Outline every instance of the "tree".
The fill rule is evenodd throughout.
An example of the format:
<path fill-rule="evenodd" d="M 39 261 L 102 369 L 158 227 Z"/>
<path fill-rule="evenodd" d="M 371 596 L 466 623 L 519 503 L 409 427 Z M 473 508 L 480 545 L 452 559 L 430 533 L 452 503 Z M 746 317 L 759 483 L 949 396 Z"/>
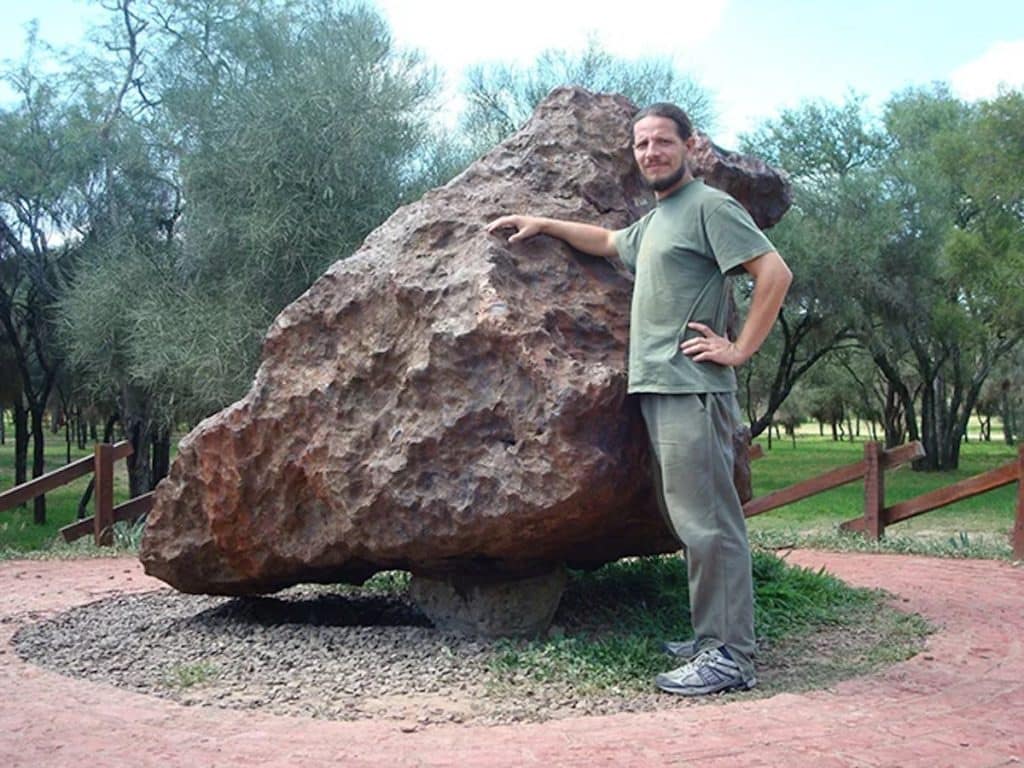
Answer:
<path fill-rule="evenodd" d="M 167 56 L 176 73 L 163 94 L 164 103 L 180 132 L 191 135 L 180 166 L 188 207 L 184 221 L 187 265 L 204 279 L 227 281 L 269 309 L 270 317 L 309 286 L 331 262 L 352 252 L 369 232 L 405 200 L 409 160 L 427 133 L 428 108 L 436 90 L 435 78 L 415 56 L 393 52 L 385 25 L 375 13 L 361 8 L 346 10 L 329 3 L 293 3 L 259 13 L 237 11 L 232 32 L 218 50 L 196 50 L 190 19 L 183 19 Z M 206 64 L 213 55 L 221 65 L 213 81 Z"/>
<path fill-rule="evenodd" d="M 20 377 L 13 348 L 7 341 L 6 334 L 0 334 L 0 445 L 6 444 L 6 408 L 11 408 L 15 431 L 16 442 L 15 449 L 15 464 L 14 485 L 18 485 L 27 481 L 27 444 L 28 436 L 27 415 L 24 409 Z M 24 446 L 18 442 L 19 438 L 24 441 Z M 0 271 L 5 267 L 0 261 Z"/>
<path fill-rule="evenodd" d="M 765 122 L 756 133 L 743 139 L 742 151 L 762 157 L 787 172 L 793 184 L 794 203 L 788 214 L 771 230 L 771 239 L 792 268 L 794 279 L 777 323 L 763 351 L 751 361 L 741 375 L 749 382 L 757 379 L 763 392 L 760 398 L 748 400 L 748 416 L 753 436 L 766 429 L 799 380 L 835 351 L 848 349 L 854 344 L 858 319 L 846 293 L 837 293 L 836 285 L 852 291 L 863 285 L 864 253 L 876 248 L 874 233 L 885 213 L 874 205 L 879 179 L 877 169 L 886 138 L 871 125 L 860 98 L 852 96 L 841 106 L 812 102 L 782 114 L 778 120 Z M 743 301 L 749 301 L 749 283 L 741 282 Z"/>
<path fill-rule="evenodd" d="M 82 266 L 62 305 L 73 362 L 100 401 L 104 391 L 119 393 L 116 405 L 129 436 L 145 451 L 149 432 L 162 437 L 176 421 L 195 421 L 241 396 L 250 381 L 265 330 L 278 311 L 300 293 L 336 259 L 346 257 L 416 186 L 414 157 L 430 135 L 425 128 L 436 83 L 417 57 L 394 52 L 383 21 L 373 12 L 333 2 L 248 3 L 241 0 L 181 0 L 149 4 L 137 14 L 129 1 L 118 2 L 122 21 L 110 46 L 123 52 L 123 65 L 139 50 L 134 90 L 126 93 L 117 135 L 125 140 L 111 149 L 111 157 L 141 169 L 138 174 L 114 173 L 132 181 L 115 227 L 97 226 L 79 251 Z M 158 479 L 161 456 L 154 455 L 151 483 Z"/>
<path fill-rule="evenodd" d="M 773 239 L 792 264 L 796 279 L 779 321 L 778 365 L 763 419 L 809 365 L 848 346 L 852 338 L 865 349 L 885 381 L 882 414 L 887 444 L 920 438 L 928 455 L 917 468 L 946 469 L 957 467 L 961 441 L 983 385 L 994 364 L 1015 349 L 1024 331 L 1024 294 L 1022 276 L 1020 165 L 1005 160 L 1020 158 L 1022 108 L 1019 94 L 1008 93 L 993 101 L 967 106 L 939 86 L 897 94 L 887 105 L 881 127 L 874 127 L 856 98 L 839 107 L 810 104 L 767 125 L 745 146 L 789 171 L 796 191 L 794 209 L 773 232 Z M 855 372 L 865 382 L 872 380 L 860 362 Z M 798 354 L 805 364 L 792 364 Z"/>
<path fill-rule="evenodd" d="M 1012 354 L 997 362 L 979 400 L 978 411 L 989 417 L 998 416 L 1002 424 L 1004 442 L 1008 445 L 1017 445 L 1024 422 L 1024 345 L 1018 345 Z"/>
<path fill-rule="evenodd" d="M 86 395 L 107 416 L 116 416 L 134 449 L 128 461 L 130 491 L 133 496 L 148 492 L 166 471 L 171 425 L 171 415 L 156 413 L 149 391 L 129 374 L 125 343 L 136 302 L 160 286 L 152 271 L 140 270 L 138 264 L 152 264 L 152 252 L 171 249 L 181 213 L 180 187 L 175 179 L 175 165 L 153 103 L 146 92 L 145 45 L 152 20 L 144 17 L 133 0 L 119 0 L 108 6 L 112 21 L 104 33 L 101 54 L 82 52 L 76 57 L 73 77 L 80 100 L 84 132 L 91 138 L 93 164 L 84 183 L 74 186 L 84 211 L 73 253 L 75 270 L 59 303 L 64 325 L 63 343 L 73 366 L 73 381 L 67 386 Z M 128 284 L 118 279 L 121 259 L 135 279 Z"/>
<path fill-rule="evenodd" d="M 413 185 L 411 161 L 429 137 L 428 121 L 436 89 L 435 76 L 416 56 L 394 51 L 384 21 L 369 9 L 319 2 L 300 2 L 254 8 L 249 3 L 212 3 L 225 14 L 216 26 L 185 2 L 174 5 L 181 14 L 163 20 L 170 42 L 162 61 L 162 101 L 175 132 L 183 137 L 180 171 L 185 204 L 179 260 L 180 280 L 166 312 L 154 301 L 135 330 L 140 347 L 149 336 L 152 354 L 133 369 L 154 388 L 182 382 L 165 364 L 203 370 L 208 376 L 203 392 L 173 388 L 183 400 L 197 397 L 203 408 L 220 407 L 242 394 L 254 368 L 263 334 L 277 312 L 301 293 L 333 262 L 354 252 L 365 236 L 405 201 Z M 164 353 L 169 328 L 187 337 L 168 358 Z"/>
<path fill-rule="evenodd" d="M 957 468 L 960 446 L 984 384 L 994 365 L 1013 350 L 1024 334 L 1024 292 L 1021 280 L 1024 258 L 1021 193 L 1007 187 L 1001 165 L 990 157 L 994 147 L 1015 142 L 1020 130 L 1009 116 L 1024 120 L 1023 100 L 1008 93 L 990 104 L 971 106 L 958 101 L 942 86 L 924 90 L 911 90 L 892 98 L 885 111 L 886 127 L 893 142 L 886 169 L 886 194 L 899 213 L 898 226 L 883 233 L 884 241 L 873 270 L 877 278 L 861 305 L 875 322 L 864 330 L 864 341 L 887 379 L 899 391 L 907 410 L 911 439 L 921 438 L 927 455 L 918 465 L 929 470 Z M 915 401 L 905 380 L 908 362 L 920 384 L 919 434 L 914 416 Z"/>
<path fill-rule="evenodd" d="M 468 142 L 467 153 L 470 158 L 478 156 L 519 129 L 532 114 L 537 105 L 557 86 L 574 85 L 598 92 L 621 93 L 641 107 L 656 101 L 675 102 L 688 111 L 695 125 L 705 130 L 713 128 L 714 112 L 711 96 L 693 77 L 679 72 L 669 58 L 651 57 L 630 60 L 611 55 L 591 38 L 585 50 L 578 54 L 552 48 L 541 53 L 532 67 L 525 68 L 505 63 L 480 64 L 469 69 L 462 90 L 467 104 L 460 119 L 462 131 Z"/>
<path fill-rule="evenodd" d="M 17 480 L 22 482 L 30 428 L 33 448 L 32 475 L 37 477 L 45 472 L 45 413 L 64 359 L 56 339 L 55 303 L 70 266 L 70 246 L 66 238 L 80 224 L 81 208 L 73 190 L 89 175 L 89 139 L 81 129 L 81 111 L 68 92 L 61 76 L 37 76 L 34 58 L 38 47 L 31 32 L 25 61 L 5 75 L 20 100 L 12 108 L 0 110 L 0 330 L 17 374 L 20 396 L 14 401 Z M 45 496 L 34 500 L 34 519 L 39 525 L 46 522 Z"/>

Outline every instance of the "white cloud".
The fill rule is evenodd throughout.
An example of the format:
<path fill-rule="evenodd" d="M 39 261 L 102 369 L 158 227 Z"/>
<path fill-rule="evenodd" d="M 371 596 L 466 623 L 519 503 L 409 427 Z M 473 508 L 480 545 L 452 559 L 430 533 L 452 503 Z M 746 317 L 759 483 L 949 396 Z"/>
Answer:
<path fill-rule="evenodd" d="M 1013 88 L 1024 87 L 1024 39 L 1012 41 L 1001 41 L 993 43 L 980 57 L 958 68 L 951 74 L 950 81 L 953 88 L 961 98 L 972 100 L 992 98 L 997 95 L 1000 84 Z"/>

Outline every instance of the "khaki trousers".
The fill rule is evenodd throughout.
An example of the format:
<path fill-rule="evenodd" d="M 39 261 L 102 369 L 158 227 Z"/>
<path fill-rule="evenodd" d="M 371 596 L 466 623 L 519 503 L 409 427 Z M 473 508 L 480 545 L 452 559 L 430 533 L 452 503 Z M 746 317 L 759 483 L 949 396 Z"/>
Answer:
<path fill-rule="evenodd" d="M 750 549 L 741 505 L 733 483 L 733 434 L 739 423 L 739 407 L 732 392 L 695 395 L 641 394 L 640 402 L 653 452 L 656 478 L 665 515 L 683 546 L 688 572 L 691 618 L 698 650 L 725 645 L 746 676 L 753 675 L 752 657 L 755 651 L 753 592 Z"/>

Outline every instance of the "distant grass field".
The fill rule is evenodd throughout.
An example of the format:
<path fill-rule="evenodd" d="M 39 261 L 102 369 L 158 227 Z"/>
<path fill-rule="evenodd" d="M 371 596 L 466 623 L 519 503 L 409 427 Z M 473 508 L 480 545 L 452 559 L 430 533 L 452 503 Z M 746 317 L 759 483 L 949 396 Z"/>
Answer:
<path fill-rule="evenodd" d="M 59 537 L 59 528 L 76 520 L 78 503 L 89 482 L 89 475 L 46 494 L 47 522 L 41 527 L 34 523 L 32 502 L 28 502 L 24 507 L 0 511 L 0 553 L 5 551 L 28 552 L 49 548 Z M 14 447 L 13 430 L 9 426 L 5 443 L 0 446 L 0 491 L 10 489 L 14 483 Z M 48 435 L 50 439 L 45 448 L 46 472 L 55 470 L 65 465 L 67 456 L 63 435 Z M 126 464 L 122 459 L 115 465 L 114 503 L 117 504 L 129 498 Z M 93 449 L 80 450 L 73 446 L 71 454 L 72 460 L 93 455 Z M 86 512 L 91 516 L 93 509 L 91 500 Z M 28 472 L 31 480 L 31 445 Z"/>
<path fill-rule="evenodd" d="M 863 481 L 857 481 L 747 520 L 752 543 L 770 547 L 792 544 L 822 548 L 874 549 L 952 556 L 1010 558 L 1010 537 L 1016 512 L 1018 486 L 1014 483 L 887 527 L 881 545 L 868 544 L 861 535 L 838 532 L 840 523 L 863 515 Z M 796 446 L 788 439 L 773 441 L 773 447 L 752 464 L 754 496 L 760 496 L 863 458 L 863 440 L 844 442 L 804 434 L 797 437 Z M 987 443 L 975 441 L 962 446 L 960 468 L 952 472 L 914 472 L 909 465 L 885 472 L 886 505 L 892 505 L 998 467 L 1017 458 L 1017 449 L 998 440 Z"/>
<path fill-rule="evenodd" d="M 752 464 L 754 495 L 760 496 L 838 467 L 860 461 L 863 457 L 863 442 L 835 442 L 828 438 L 800 436 L 795 448 L 789 440 L 773 441 L 773 447 Z M 1016 487 L 1012 484 L 979 496 L 956 503 L 895 525 L 890 529 L 905 532 L 930 530 L 982 532 L 1009 531 L 1012 527 L 1016 502 Z M 1017 448 L 996 442 L 986 443 L 973 442 L 962 446 L 960 468 L 953 472 L 915 472 L 907 465 L 885 473 L 886 504 L 894 504 L 995 468 L 1017 458 Z M 753 518 L 748 522 L 752 530 L 779 527 L 835 528 L 843 521 L 863 515 L 863 482 L 857 481 Z"/>

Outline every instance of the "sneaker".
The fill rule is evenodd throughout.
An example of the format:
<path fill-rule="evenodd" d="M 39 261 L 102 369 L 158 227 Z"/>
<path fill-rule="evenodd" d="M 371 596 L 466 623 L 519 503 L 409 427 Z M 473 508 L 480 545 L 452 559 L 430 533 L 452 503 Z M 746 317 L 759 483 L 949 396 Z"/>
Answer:
<path fill-rule="evenodd" d="M 671 656 L 688 660 L 693 658 L 697 653 L 697 641 L 693 639 L 681 641 L 663 641 L 661 647 L 662 651 Z M 761 645 L 759 640 L 758 646 Z"/>
<path fill-rule="evenodd" d="M 655 679 L 655 683 L 661 690 L 678 695 L 693 696 L 736 690 L 749 690 L 756 686 L 756 677 L 744 678 L 739 666 L 730 655 L 726 647 L 722 646 L 703 651 L 686 664 L 670 672 L 659 674 Z"/>
<path fill-rule="evenodd" d="M 692 639 L 683 641 L 664 641 L 662 644 L 662 650 L 669 655 L 680 658 L 691 659 L 696 653 L 696 641 Z"/>

